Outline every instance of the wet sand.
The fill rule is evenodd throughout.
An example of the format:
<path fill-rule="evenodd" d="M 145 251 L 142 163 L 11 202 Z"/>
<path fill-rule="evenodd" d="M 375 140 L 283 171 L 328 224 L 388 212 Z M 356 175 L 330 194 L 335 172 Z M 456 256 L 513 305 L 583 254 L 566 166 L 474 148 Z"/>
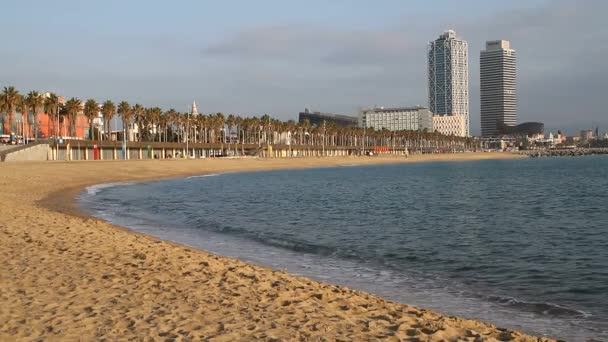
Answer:
<path fill-rule="evenodd" d="M 0 233 L 0 340 L 207 340 L 218 341 L 253 340 L 357 340 L 466 341 L 491 340 L 543 341 L 547 340 L 504 329 L 482 322 L 443 315 L 428 310 L 391 302 L 369 294 L 319 282 L 197 250 L 133 232 L 87 216 L 74 205 L 73 197 L 87 185 L 111 182 L 154 179 L 231 171 L 316 167 L 355 164 L 409 162 L 435 160 L 461 160 L 520 157 L 515 155 L 498 153 L 465 154 L 398 157 L 321 158 L 293 159 L 226 159 L 108 162 L 0 163 L 0 187 L 2 191 Z"/>

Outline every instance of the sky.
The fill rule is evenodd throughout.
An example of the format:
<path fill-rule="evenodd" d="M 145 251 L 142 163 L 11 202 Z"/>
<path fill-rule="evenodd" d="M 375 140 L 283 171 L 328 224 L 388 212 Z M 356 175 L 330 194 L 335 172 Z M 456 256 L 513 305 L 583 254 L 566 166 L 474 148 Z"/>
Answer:
<path fill-rule="evenodd" d="M 153 0 L 45 1 L 6 1 L 0 10 L 0 88 L 11 84 L 24 93 L 30 90 L 53 91 L 67 97 L 107 99 L 186 111 L 195 99 L 200 113 L 222 112 L 243 115 L 269 114 L 280 119 L 297 119 L 297 113 L 306 109 L 357 116 L 360 107 L 428 105 L 426 47 L 446 29 L 452 29 L 469 43 L 471 134 L 479 134 L 479 54 L 487 40 L 507 39 L 518 53 L 518 121 L 544 121 L 547 133 L 561 129 L 570 134 L 599 125 L 602 132 L 608 129 L 608 115 L 604 101 L 608 76 L 608 25 L 604 22 L 608 4 L 606 0 L 458 0 L 317 0 L 297 1 L 289 0 L 157 1 Z"/>

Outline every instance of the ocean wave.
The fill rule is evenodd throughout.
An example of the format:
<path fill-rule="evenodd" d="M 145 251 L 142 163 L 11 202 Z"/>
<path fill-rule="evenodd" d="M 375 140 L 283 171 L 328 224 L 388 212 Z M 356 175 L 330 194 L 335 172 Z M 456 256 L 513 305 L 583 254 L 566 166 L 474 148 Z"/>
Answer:
<path fill-rule="evenodd" d="M 187 179 L 193 179 L 200 178 L 213 177 L 221 175 L 221 173 L 210 173 L 212 174 L 208 174 L 192 176 L 187 177 Z"/>
<path fill-rule="evenodd" d="M 528 302 L 511 297 L 495 296 L 488 296 L 487 298 L 489 301 L 527 311 L 544 315 L 562 317 L 572 317 L 587 318 L 592 315 L 584 311 L 570 308 L 560 305 L 551 303 L 535 302 Z"/>
<path fill-rule="evenodd" d="M 90 196 L 94 196 L 101 191 L 105 189 L 111 188 L 113 187 L 131 185 L 135 183 L 131 182 L 117 182 L 115 183 L 105 183 L 93 185 L 89 186 L 85 188 L 86 193 Z"/>

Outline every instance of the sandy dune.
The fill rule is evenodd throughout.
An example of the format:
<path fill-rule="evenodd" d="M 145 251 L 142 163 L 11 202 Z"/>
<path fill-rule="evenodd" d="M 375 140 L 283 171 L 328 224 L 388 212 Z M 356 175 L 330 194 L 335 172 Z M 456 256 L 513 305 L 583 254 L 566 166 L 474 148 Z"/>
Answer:
<path fill-rule="evenodd" d="M 0 164 L 0 187 L 2 191 L 0 233 L 0 340 L 181 340 L 237 341 L 242 340 L 338 340 L 479 341 L 547 341 L 476 321 L 444 316 L 427 310 L 390 302 L 368 294 L 318 282 L 192 249 L 131 232 L 79 213 L 72 205 L 72 197 L 85 186 L 98 183 L 242 170 L 255 170 L 404 161 L 394 158 L 340 158 L 310 159 L 96 162 Z M 410 157 L 409 161 L 424 160 L 508 158 L 512 155 L 483 153 L 448 156 Z"/>

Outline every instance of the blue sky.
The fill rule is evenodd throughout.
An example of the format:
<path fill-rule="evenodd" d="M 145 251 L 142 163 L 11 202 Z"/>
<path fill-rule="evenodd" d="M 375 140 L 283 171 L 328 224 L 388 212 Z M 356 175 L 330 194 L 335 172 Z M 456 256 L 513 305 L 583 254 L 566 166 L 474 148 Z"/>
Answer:
<path fill-rule="evenodd" d="M 354 115 L 360 106 L 426 104 L 426 43 L 450 27 L 469 42 L 472 132 L 479 132 L 478 59 L 485 40 L 509 39 L 518 51 L 519 121 L 544 121 L 549 130 L 564 128 L 570 131 L 608 123 L 603 104 L 603 90 L 608 69 L 602 62 L 608 48 L 608 33 L 602 17 L 608 10 L 608 5 L 602 0 L 465 1 L 328 0 L 290 1 L 267 0 L 253 1 L 12 1 L 2 5 L 0 28 L 4 33 L 0 47 L 0 86 L 13 85 L 25 92 L 32 89 L 55 91 L 69 97 L 122 100 L 184 111 L 194 98 L 202 111 L 258 115 L 264 112 L 283 119 L 294 118 L 303 107 Z"/>

